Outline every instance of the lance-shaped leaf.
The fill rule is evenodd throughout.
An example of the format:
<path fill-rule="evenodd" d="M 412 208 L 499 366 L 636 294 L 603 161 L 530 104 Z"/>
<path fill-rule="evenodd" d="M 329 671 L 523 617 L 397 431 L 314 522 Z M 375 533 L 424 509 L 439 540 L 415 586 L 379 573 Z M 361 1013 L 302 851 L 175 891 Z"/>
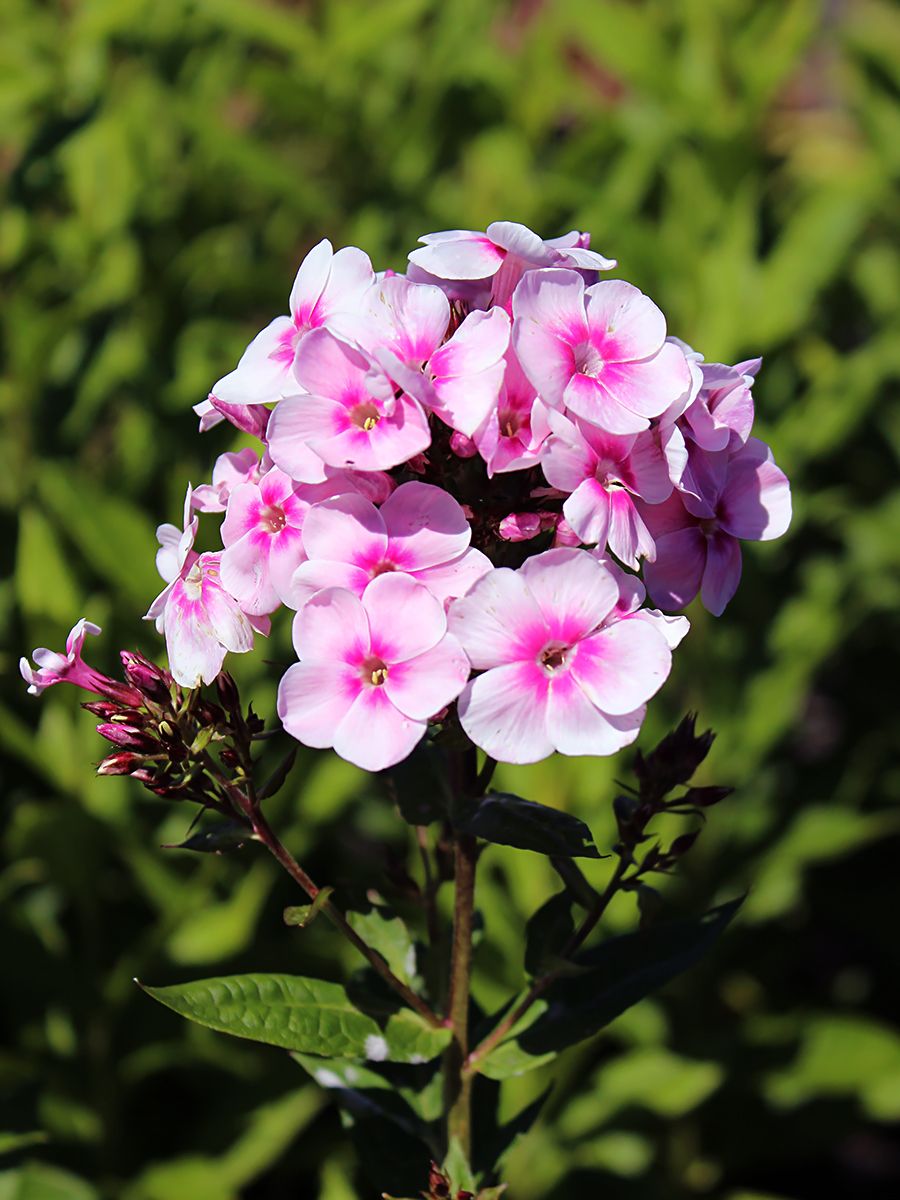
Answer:
<path fill-rule="evenodd" d="M 349 912 L 346 917 L 351 926 L 369 946 L 385 960 L 395 976 L 405 983 L 410 983 L 416 973 L 416 962 L 415 949 L 408 929 L 402 919 L 380 908 L 374 907 L 368 912 Z"/>
<path fill-rule="evenodd" d="M 182 843 L 166 844 L 161 848 L 170 849 L 182 849 L 202 853 L 213 853 L 220 854 L 226 851 L 239 848 L 252 839 L 254 835 L 243 822 L 220 821 L 199 828 Z"/>
<path fill-rule="evenodd" d="M 712 947 L 742 903 L 741 898 L 715 908 L 701 917 L 657 925 L 609 940 L 579 955 L 574 961 L 583 970 L 577 974 L 559 978 L 543 991 L 542 1001 L 532 1010 L 536 1015 L 514 1040 L 519 1050 L 538 1059 L 592 1036 L 631 1006 L 698 962 Z M 484 1061 L 487 1072 L 492 1055 Z M 497 1047 L 500 1054 L 508 1042 Z"/>
<path fill-rule="evenodd" d="M 152 988 L 141 985 L 148 994 L 180 1015 L 217 1031 L 303 1053 L 328 1057 L 412 1063 L 427 1061 L 437 1056 L 449 1042 L 450 1031 L 432 1027 L 411 1009 L 396 1010 L 378 1020 L 352 1003 L 343 987 L 337 983 L 280 974 L 251 974 L 207 979 L 170 987 Z"/>
<path fill-rule="evenodd" d="M 556 965 L 566 943 L 573 933 L 574 925 L 571 912 L 572 902 L 570 894 L 566 891 L 553 895 L 529 918 L 526 929 L 525 966 L 528 973 L 533 976 L 539 975 Z"/>
<path fill-rule="evenodd" d="M 391 796 L 396 802 L 402 817 L 411 825 L 426 825 L 446 818 L 451 801 L 448 785 L 448 772 L 444 754 L 441 748 L 427 741 L 422 741 L 406 759 L 392 767 L 387 774 Z"/>
<path fill-rule="evenodd" d="M 457 824 L 458 831 L 476 836 L 491 843 L 510 846 L 553 856 L 601 858 L 588 826 L 578 818 L 553 808 L 506 793 L 492 792 L 468 810 Z"/>

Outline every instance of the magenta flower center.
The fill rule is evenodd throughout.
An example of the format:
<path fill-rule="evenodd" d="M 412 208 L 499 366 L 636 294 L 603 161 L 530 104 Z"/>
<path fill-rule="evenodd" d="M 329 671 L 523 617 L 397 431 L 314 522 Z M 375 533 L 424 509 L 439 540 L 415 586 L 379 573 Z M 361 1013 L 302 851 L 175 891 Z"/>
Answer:
<path fill-rule="evenodd" d="M 354 406 L 350 413 L 350 419 L 353 424 L 363 431 L 368 432 L 375 428 L 382 416 L 375 404 L 371 402 L 364 402 Z"/>
<path fill-rule="evenodd" d="M 581 374 L 596 378 L 603 370 L 605 363 L 597 348 L 591 343 L 586 341 L 578 344 L 573 348 L 573 354 L 576 370 Z"/>
<path fill-rule="evenodd" d="M 362 674 L 364 681 L 375 687 L 381 687 L 385 682 L 389 673 L 389 668 L 382 660 L 376 657 L 370 657 L 363 662 L 362 670 Z"/>
<path fill-rule="evenodd" d="M 272 505 L 261 508 L 259 516 L 260 524 L 265 531 L 274 534 L 281 532 L 287 523 L 287 519 L 284 510 L 280 507 Z"/>
<path fill-rule="evenodd" d="M 551 643 L 542 650 L 539 656 L 539 663 L 547 674 L 553 674 L 566 666 L 571 647 L 557 643 Z"/>

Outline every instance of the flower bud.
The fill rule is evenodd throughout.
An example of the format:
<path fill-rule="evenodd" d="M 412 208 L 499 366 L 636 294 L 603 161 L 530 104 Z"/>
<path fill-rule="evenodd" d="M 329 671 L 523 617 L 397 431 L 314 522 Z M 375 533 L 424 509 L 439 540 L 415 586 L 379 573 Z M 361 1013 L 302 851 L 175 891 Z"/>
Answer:
<path fill-rule="evenodd" d="M 216 686 L 220 700 L 226 711 L 230 713 L 239 711 L 240 705 L 240 696 L 236 685 L 232 677 L 228 672 L 222 671 L 216 678 Z"/>
<path fill-rule="evenodd" d="M 173 682 L 171 675 L 138 653 L 124 650 L 120 654 L 125 676 L 129 683 L 138 688 L 146 698 L 159 703 L 168 703 L 171 699 L 170 689 Z"/>
<path fill-rule="evenodd" d="M 498 528 L 498 534 L 504 541 L 517 542 L 529 540 L 537 536 L 541 531 L 542 522 L 540 514 L 534 513 L 512 513 L 502 520 Z"/>
<path fill-rule="evenodd" d="M 97 775 L 130 775 L 140 768 L 144 760 L 141 755 L 126 750 L 122 750 L 111 754 L 101 761 L 97 768 Z"/>
<path fill-rule="evenodd" d="M 158 743 L 149 737 L 138 727 L 128 724 L 110 722 L 98 725 L 97 732 L 107 740 L 126 749 L 140 751 L 144 753 L 151 753 L 159 749 Z"/>
<path fill-rule="evenodd" d="M 110 701 L 83 702 L 82 707 L 93 715 L 109 720 L 123 711 L 120 705 Z"/>
<path fill-rule="evenodd" d="M 450 449 L 457 457 L 465 459 L 475 457 L 479 452 L 474 440 L 455 430 L 450 439 Z"/>

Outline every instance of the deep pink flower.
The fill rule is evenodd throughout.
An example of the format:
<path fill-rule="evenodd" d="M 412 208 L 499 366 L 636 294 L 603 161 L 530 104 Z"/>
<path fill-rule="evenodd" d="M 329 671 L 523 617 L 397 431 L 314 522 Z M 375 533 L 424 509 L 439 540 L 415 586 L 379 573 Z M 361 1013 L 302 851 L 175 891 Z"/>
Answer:
<path fill-rule="evenodd" d="M 713 615 L 720 616 L 737 589 L 741 574 L 740 540 L 771 540 L 784 534 L 791 520 L 790 486 L 784 474 L 775 464 L 768 446 L 752 437 L 735 455 L 725 451 L 701 456 L 706 468 L 701 499 L 676 492 L 661 505 L 642 505 L 643 516 L 656 542 L 656 560 L 645 566 L 644 577 L 651 599 L 665 610 L 681 609 L 700 592 L 702 603 Z"/>
<path fill-rule="evenodd" d="M 373 578 L 389 572 L 403 572 L 419 580 L 442 602 L 466 593 L 473 583 L 492 567 L 486 555 L 470 546 L 471 528 L 458 502 L 441 488 L 415 481 L 402 484 L 379 509 L 360 495 L 346 495 L 320 502 L 310 509 L 303 528 L 303 544 L 307 558 L 295 571 L 291 585 L 289 603 L 299 609 L 318 590 L 329 587 L 344 587 L 360 597 Z"/>
<path fill-rule="evenodd" d="M 690 385 L 690 375 L 683 351 L 665 340 L 666 320 L 657 306 L 634 286 L 619 280 L 602 281 L 586 289 L 582 277 L 574 271 L 553 269 L 527 272 L 513 295 L 513 345 L 523 368 L 542 399 L 554 409 L 567 410 L 611 434 L 631 434 L 647 429 L 651 418 L 660 416 Z"/>
<path fill-rule="evenodd" d="M 151 604 L 144 618 L 155 621 L 158 632 L 165 635 L 171 673 L 177 683 L 190 689 L 211 681 L 220 673 L 226 652 L 243 653 L 253 648 L 254 630 L 268 633 L 268 621 L 249 617 L 237 601 L 224 587 L 220 578 L 220 555 L 211 553 L 197 554 L 193 549 L 199 520 L 191 515 L 192 490 L 189 486 L 186 496 L 184 530 L 168 524 L 160 526 L 156 532 L 161 545 L 157 557 L 157 567 L 167 585 Z"/>
<path fill-rule="evenodd" d="M 330 242 L 324 239 L 306 255 L 297 273 L 290 296 L 290 315 L 278 317 L 256 336 L 247 348 L 235 369 L 216 383 L 210 391 L 218 400 L 237 405 L 270 403 L 279 400 L 284 393 L 295 390 L 292 369 L 300 342 L 309 331 L 326 325 L 344 311 L 353 311 L 375 278 L 368 255 L 354 247 L 347 247 L 335 253 Z"/>
<path fill-rule="evenodd" d="M 617 262 L 588 249 L 588 236 L 575 231 L 556 239 L 544 240 L 527 227 L 514 222 L 498 221 L 488 226 L 486 233 L 467 230 L 451 230 L 425 235 L 418 240 L 425 245 L 409 254 L 410 263 L 437 281 L 491 281 L 490 300 L 496 305 L 506 305 L 522 275 L 529 269 L 558 266 L 596 271 L 613 269 Z"/>
<path fill-rule="evenodd" d="M 484 672 L 467 685 L 457 704 L 461 722 L 470 738 L 496 760 L 517 763 L 535 762 L 556 750 L 566 755 L 608 755 L 634 740 L 644 717 L 644 703 L 658 690 L 670 670 L 671 652 L 663 636 L 646 621 L 610 619 L 620 594 L 613 575 L 588 551 L 559 548 L 529 558 L 519 570 L 495 569 L 478 581 L 467 596 L 450 605 L 449 622 L 475 669 Z"/>
<path fill-rule="evenodd" d="M 466 317 L 450 339 L 433 354 L 426 370 L 431 377 L 431 393 L 424 402 L 450 427 L 471 438 L 497 409 L 506 368 L 505 355 L 509 346 L 510 324 L 508 315 L 500 308 L 488 312 L 474 311 Z"/>
<path fill-rule="evenodd" d="M 544 473 L 550 485 L 570 493 L 563 506 L 563 513 L 569 524 L 584 542 L 610 548 L 621 561 L 636 569 L 640 557 L 652 558 L 655 552 L 653 541 L 635 505 L 634 497 L 639 496 L 651 504 L 659 503 L 671 494 L 673 487 L 659 444 L 650 431 L 622 436 L 609 435 L 585 422 L 573 422 L 553 411 L 550 416 L 552 435 L 544 446 L 541 458 Z"/>
<path fill-rule="evenodd" d="M 505 370 L 499 395 L 487 418 L 476 431 L 474 437 L 480 453 L 486 463 L 488 477 L 533 466 L 539 461 L 541 449 L 550 431 L 547 408 L 538 397 L 534 388 L 523 371 L 511 348 L 505 356 Z"/>
<path fill-rule="evenodd" d="M 243 483 L 231 491 L 221 533 L 225 548 L 221 555 L 221 572 L 223 584 L 247 613 L 258 615 L 270 613 L 289 598 L 291 577 L 304 556 L 301 529 L 311 505 L 322 499 L 351 490 L 347 477 L 338 473 L 324 484 L 309 485 L 296 483 L 280 469 L 273 467 L 256 483 Z"/>
<path fill-rule="evenodd" d="M 398 390 L 365 353 L 324 330 L 315 330 L 306 337 L 302 355 L 296 365 L 296 378 L 309 394 L 287 397 L 273 412 L 268 431 L 270 454 L 293 478 L 311 449 L 327 465 L 337 468 L 353 468 L 366 471 L 389 469 L 425 450 L 430 443 L 430 432 L 425 414 L 416 399 Z"/>
<path fill-rule="evenodd" d="M 317 748 L 333 747 L 343 758 L 366 770 L 379 771 L 404 759 L 427 731 L 428 720 L 456 698 L 469 675 L 469 663 L 456 638 L 449 634 L 443 607 L 424 585 L 402 573 L 380 575 L 369 584 L 361 598 L 346 589 L 330 588 L 316 593 L 295 617 L 294 644 L 300 661 L 288 669 L 279 684 L 277 710 L 286 730 L 304 744 Z"/>
<path fill-rule="evenodd" d="M 68 635 L 64 653 L 55 652 L 43 647 L 36 648 L 32 654 L 36 668 L 23 656 L 19 662 L 20 673 L 27 684 L 29 694 L 40 695 L 46 688 L 62 682 L 67 682 L 91 692 L 105 694 L 106 677 L 89 666 L 82 660 L 82 648 L 86 634 L 99 635 L 102 628 L 82 617 L 73 627 Z"/>
<path fill-rule="evenodd" d="M 206 513 L 225 512 L 231 490 L 242 483 L 257 483 L 261 473 L 261 464 L 258 454 L 250 447 L 237 452 L 228 452 L 219 456 L 213 468 L 211 483 L 198 486 L 192 490 L 192 505 L 196 510 Z"/>

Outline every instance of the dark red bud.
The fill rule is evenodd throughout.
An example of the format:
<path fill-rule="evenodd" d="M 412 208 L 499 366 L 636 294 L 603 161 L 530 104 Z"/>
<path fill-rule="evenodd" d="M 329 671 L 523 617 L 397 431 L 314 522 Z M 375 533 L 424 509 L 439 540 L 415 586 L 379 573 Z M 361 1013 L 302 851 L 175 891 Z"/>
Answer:
<path fill-rule="evenodd" d="M 226 711 L 235 712 L 240 709 L 240 696 L 236 685 L 229 673 L 223 671 L 216 677 L 216 685 L 219 697 Z"/>
<path fill-rule="evenodd" d="M 107 720 L 123 711 L 120 705 L 109 701 L 83 702 L 82 707 L 88 712 L 105 720 Z"/>
<path fill-rule="evenodd" d="M 120 682 L 101 676 L 96 685 L 96 691 L 108 699 L 116 701 L 123 705 L 135 708 L 139 708 L 143 705 L 144 697 L 138 689 L 128 684 Z"/>
<path fill-rule="evenodd" d="M 125 750 L 112 753 L 99 763 L 96 774 L 103 776 L 110 775 L 127 775 L 134 774 L 144 761 L 141 755 Z"/>
<path fill-rule="evenodd" d="M 97 732 L 109 741 L 116 745 L 128 749 L 151 753 L 158 750 L 158 744 L 135 726 L 126 724 L 109 722 L 98 725 Z"/>

